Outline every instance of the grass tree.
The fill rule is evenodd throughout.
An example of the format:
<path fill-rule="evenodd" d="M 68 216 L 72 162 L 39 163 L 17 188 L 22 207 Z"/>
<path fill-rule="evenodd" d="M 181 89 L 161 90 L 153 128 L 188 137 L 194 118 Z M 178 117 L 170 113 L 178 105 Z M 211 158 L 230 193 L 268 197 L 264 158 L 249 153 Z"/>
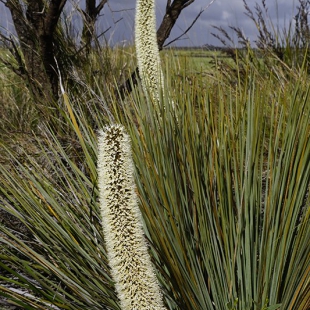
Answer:
<path fill-rule="evenodd" d="M 130 296 L 150 297 L 142 291 L 152 286 L 157 291 L 155 271 L 161 288 L 165 308 L 172 310 L 228 309 L 233 310 L 274 310 L 278 309 L 301 310 L 309 309 L 310 292 L 309 288 L 310 182 L 310 119 L 309 78 L 304 70 L 288 71 L 282 81 L 272 74 L 263 80 L 250 64 L 235 85 L 228 84 L 220 72 L 207 79 L 199 75 L 186 84 L 186 77 L 174 85 L 174 93 L 169 87 L 169 80 L 174 73 L 170 65 L 162 98 L 164 109 L 157 105 L 151 105 L 152 93 L 136 91 L 124 102 L 111 102 L 102 97 L 93 104 L 86 105 L 81 97 L 63 95 L 64 107 L 59 108 L 63 116 L 62 131 L 70 130 L 70 136 L 60 137 L 48 126 L 41 127 L 41 134 L 29 141 L 35 151 L 30 152 L 23 148 L 13 148 L 5 141 L 1 141 L 1 154 L 10 158 L 0 165 L 1 210 L 6 218 L 0 225 L 0 294 L 10 302 L 24 309 L 120 309 L 127 303 L 120 301 L 128 288 Z M 102 208 L 110 203 L 110 199 L 123 199 L 121 204 L 113 204 L 113 209 Z M 135 233 L 143 246 L 141 252 L 133 246 Z M 147 258 L 147 248 L 142 235 L 142 226 L 152 259 Z M 128 285 L 120 282 L 126 280 L 115 274 L 128 273 Z M 95 128 L 107 128 L 99 137 L 99 145 Z M 140 279 L 133 272 L 141 262 Z M 120 264 L 109 265 L 119 254 Z M 136 199 L 144 222 L 138 222 L 139 214 Z M 141 270 L 151 270 L 144 279 Z M 168 102 L 179 102 L 176 110 Z M 123 126 L 104 127 L 112 122 Z M 132 163 L 128 146 L 131 139 Z M 133 170 L 137 188 L 131 179 Z M 133 244 L 130 248 L 120 240 Z M 110 215 L 114 224 L 109 226 Z M 147 264 L 142 263 L 142 258 L 146 258 Z M 113 182 L 116 176 L 121 182 Z"/>
<path fill-rule="evenodd" d="M 307 270 L 309 263 L 309 186 L 310 178 L 309 111 L 310 107 L 307 86 L 303 83 L 298 85 L 286 84 L 284 91 L 274 92 L 278 81 L 272 77 L 262 85 L 256 83 L 255 76 L 249 76 L 250 84 L 227 92 L 227 85 L 218 87 L 216 93 L 203 94 L 204 85 L 199 83 L 185 89 L 182 96 L 177 95 L 178 109 L 167 109 L 162 113 L 155 108 L 146 107 L 144 101 L 138 101 L 136 110 L 128 110 L 127 117 L 121 121 L 126 124 L 133 142 L 133 152 L 138 174 L 137 182 L 141 206 L 152 243 L 157 267 L 161 274 L 166 300 L 172 299 L 171 309 L 307 309 L 309 297 L 309 274 Z M 181 85 L 177 93 L 182 93 Z"/>

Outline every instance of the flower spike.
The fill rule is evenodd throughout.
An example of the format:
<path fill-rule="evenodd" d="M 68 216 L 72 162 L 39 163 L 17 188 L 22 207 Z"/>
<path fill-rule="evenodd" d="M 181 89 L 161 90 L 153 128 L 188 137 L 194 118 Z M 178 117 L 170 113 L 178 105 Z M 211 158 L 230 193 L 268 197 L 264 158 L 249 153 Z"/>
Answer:
<path fill-rule="evenodd" d="M 134 168 L 131 153 L 130 139 L 122 125 L 111 125 L 100 132 L 99 141 L 98 170 L 98 175 L 100 196 L 100 207 L 108 258 L 117 293 L 123 310 L 164 310 L 165 308 L 163 304 L 162 297 L 157 279 L 150 258 L 146 241 L 143 233 L 142 218 L 137 201 L 136 189 L 134 179 Z"/>
<path fill-rule="evenodd" d="M 139 72 L 141 79 L 144 92 L 157 104 L 159 103 L 161 91 L 163 90 L 163 75 L 161 67 L 160 57 L 158 48 L 156 30 L 155 5 L 155 0 L 137 0 L 137 4 L 135 22 L 135 41 Z"/>

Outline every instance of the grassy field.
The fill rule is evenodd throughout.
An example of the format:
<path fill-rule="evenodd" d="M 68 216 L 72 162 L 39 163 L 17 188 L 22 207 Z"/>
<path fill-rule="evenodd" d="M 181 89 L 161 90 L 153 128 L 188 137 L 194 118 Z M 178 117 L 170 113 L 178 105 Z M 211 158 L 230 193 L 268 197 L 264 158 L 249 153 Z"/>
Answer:
<path fill-rule="evenodd" d="M 139 85 L 122 101 L 114 89 L 127 78 L 136 64 L 133 48 L 115 50 L 108 48 L 92 55 L 87 64 L 73 67 L 68 79 L 63 81 L 64 91 L 56 104 L 47 103 L 49 115 L 31 94 L 25 83 L 4 66 L 0 67 L 0 244 L 0 294 L 5 302 L 23 309 L 120 309 L 108 263 L 99 209 L 97 175 L 97 130 L 112 123 L 120 123 L 126 128 L 131 140 L 139 204 L 144 220 L 144 229 L 167 309 L 172 310 L 308 310 L 310 305 L 309 275 L 310 197 L 310 116 L 309 77 L 305 68 L 288 66 L 271 56 L 263 66 L 262 59 L 253 59 L 252 50 L 234 62 L 218 51 L 168 49 L 161 52 L 166 86 L 159 106 L 144 94 Z"/>
<path fill-rule="evenodd" d="M 31 96 L 24 80 L 16 75 L 4 64 L 0 68 L 0 112 L 2 116 L 0 122 L 0 126 L 2 133 L 11 132 L 30 132 L 36 128 L 38 121 L 37 109 L 32 100 Z M 99 58 L 96 54 L 90 56 L 89 63 L 84 67 L 78 69 L 72 72 L 72 82 L 82 84 L 86 81 L 89 88 L 95 89 L 100 85 L 98 90 L 99 96 L 101 91 L 113 92 L 115 88 L 115 83 L 119 85 L 123 83 L 130 75 L 135 68 L 136 64 L 136 59 L 134 47 L 128 47 L 124 48 L 109 48 L 103 49 Z M 225 59 L 230 60 L 222 52 L 199 50 L 166 49 L 161 54 L 163 67 L 170 75 L 173 82 L 180 81 L 185 78 L 191 83 L 199 77 L 200 81 L 206 84 L 215 78 L 212 76 L 217 62 Z M 8 57 L 9 53 L 3 49 L 0 52 L 2 57 L 14 65 L 14 60 Z"/>
<path fill-rule="evenodd" d="M 195 49 L 191 50 L 173 49 L 169 50 L 163 52 L 163 57 L 167 57 L 171 61 L 179 63 L 180 68 L 185 71 L 195 73 L 199 73 L 202 71 L 206 71 L 211 69 L 214 64 L 214 60 L 220 57 L 227 57 L 220 52 Z"/>

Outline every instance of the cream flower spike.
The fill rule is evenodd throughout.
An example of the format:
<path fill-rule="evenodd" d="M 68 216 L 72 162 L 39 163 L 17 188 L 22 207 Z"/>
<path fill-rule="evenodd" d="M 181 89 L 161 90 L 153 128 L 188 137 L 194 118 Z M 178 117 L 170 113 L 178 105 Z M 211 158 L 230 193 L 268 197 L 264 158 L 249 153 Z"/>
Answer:
<path fill-rule="evenodd" d="M 145 93 L 147 93 L 155 103 L 159 103 L 161 93 L 164 87 L 163 73 L 162 72 L 160 58 L 157 41 L 156 29 L 155 6 L 155 0 L 137 0 L 137 4 L 135 20 L 135 41 L 139 72 L 142 81 L 142 85 Z"/>
<path fill-rule="evenodd" d="M 142 218 L 137 201 L 136 189 L 134 179 L 134 168 L 131 153 L 130 139 L 122 125 L 111 125 L 100 132 L 98 146 L 99 150 L 98 159 L 98 171 L 100 207 L 105 240 L 109 263 L 122 310 L 165 310 L 163 303 L 159 285 L 151 261 L 143 232 L 142 222 Z"/>

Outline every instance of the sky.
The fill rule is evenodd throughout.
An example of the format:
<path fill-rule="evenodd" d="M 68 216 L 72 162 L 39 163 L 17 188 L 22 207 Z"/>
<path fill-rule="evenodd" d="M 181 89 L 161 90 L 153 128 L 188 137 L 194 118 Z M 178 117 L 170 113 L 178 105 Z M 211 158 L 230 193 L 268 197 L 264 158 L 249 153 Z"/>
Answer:
<path fill-rule="evenodd" d="M 215 0 L 202 14 L 196 23 L 189 32 L 174 44 L 180 46 L 201 46 L 206 44 L 213 45 L 221 45 L 218 39 L 214 38 L 211 33 L 216 31 L 213 26 L 222 27 L 227 30 L 232 37 L 235 37 L 233 31 L 229 30 L 229 26 L 239 27 L 247 38 L 254 43 L 257 33 L 254 23 L 244 14 L 245 10 L 243 0 Z M 104 9 L 97 23 L 98 31 L 102 31 L 112 27 L 105 34 L 107 42 L 112 45 L 118 44 L 123 45 L 132 43 L 134 39 L 133 28 L 134 30 L 135 4 L 136 0 L 109 0 Z M 298 0 L 265 0 L 268 8 L 268 13 L 270 20 L 274 26 L 283 29 L 284 25 L 287 27 L 289 23 L 293 18 L 296 13 L 296 8 L 298 4 Z M 191 5 L 184 9 L 166 42 L 170 41 L 187 29 L 200 11 L 208 5 L 211 0 L 195 0 Z M 12 29 L 12 22 L 8 11 L 2 2 L 0 2 L 0 26 L 6 29 Z M 156 6 L 157 26 L 159 26 L 165 12 L 167 0 L 156 0 Z M 79 25 L 78 19 L 74 13 L 73 6 L 68 6 L 69 15 L 76 20 L 76 25 Z M 255 2 L 261 4 L 261 0 L 247 0 L 249 7 L 254 10 Z M 67 0 L 71 3 L 78 3 L 82 6 L 85 1 L 81 0 Z"/>

